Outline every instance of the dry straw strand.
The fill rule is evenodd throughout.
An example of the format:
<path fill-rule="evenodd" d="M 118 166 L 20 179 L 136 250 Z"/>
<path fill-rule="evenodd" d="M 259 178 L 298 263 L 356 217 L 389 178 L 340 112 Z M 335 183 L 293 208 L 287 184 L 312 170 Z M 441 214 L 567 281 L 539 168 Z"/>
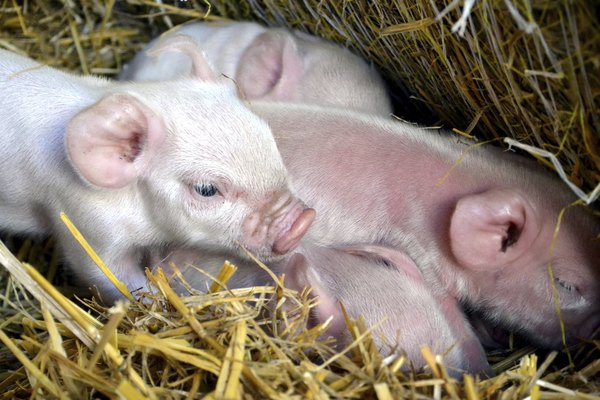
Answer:
<path fill-rule="evenodd" d="M 73 236 L 86 252 L 102 272 L 117 289 L 129 300 L 133 300 L 133 296 L 124 283 L 118 279 L 106 264 L 102 260 L 89 244 L 82 234 L 76 227 L 65 213 L 61 212 L 60 218 Z"/>

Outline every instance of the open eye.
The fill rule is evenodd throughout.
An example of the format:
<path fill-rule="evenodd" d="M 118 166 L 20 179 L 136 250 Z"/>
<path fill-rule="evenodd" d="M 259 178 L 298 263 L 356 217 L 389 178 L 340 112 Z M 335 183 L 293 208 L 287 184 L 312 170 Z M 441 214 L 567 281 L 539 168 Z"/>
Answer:
<path fill-rule="evenodd" d="M 219 191 L 215 185 L 214 184 L 206 183 L 200 183 L 202 184 L 197 184 L 193 186 L 195 191 L 199 194 L 204 197 L 211 197 L 219 193 Z"/>

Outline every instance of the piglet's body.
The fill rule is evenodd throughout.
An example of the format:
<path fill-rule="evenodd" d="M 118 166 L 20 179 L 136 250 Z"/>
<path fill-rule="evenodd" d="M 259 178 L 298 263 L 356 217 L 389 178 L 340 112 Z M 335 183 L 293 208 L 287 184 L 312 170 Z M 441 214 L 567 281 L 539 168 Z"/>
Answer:
<path fill-rule="evenodd" d="M 561 332 L 553 295 L 555 287 L 569 343 L 578 337 L 590 337 L 600 324 L 600 245 L 593 239 L 600 230 L 600 224 L 583 207 L 572 207 L 565 214 L 552 252 L 552 240 L 559 212 L 574 200 L 572 193 L 557 179 L 526 159 L 489 146 L 469 148 L 467 144 L 434 131 L 399 122 L 345 111 L 297 105 L 252 102 L 251 109 L 267 121 L 272 129 L 297 194 L 320 213 L 304 241 L 326 247 L 372 244 L 374 253 L 395 253 L 413 259 L 434 297 L 451 298 L 476 310 L 496 325 L 515 331 L 544 347 L 560 347 Z M 374 278 L 372 291 L 376 297 L 379 292 Z M 548 265 L 552 267 L 554 281 L 549 277 Z M 453 168 L 462 155 L 462 161 Z"/>
<path fill-rule="evenodd" d="M 383 83 L 377 72 L 363 60 L 349 51 L 331 42 L 297 31 L 264 27 L 252 22 L 203 22 L 181 26 L 150 43 L 149 48 L 173 35 L 185 34 L 192 38 L 201 49 L 216 71 L 235 80 L 242 99 L 264 99 L 315 104 L 348 108 L 383 115 L 391 114 L 391 106 Z M 177 53 L 164 54 L 156 59 L 151 59 L 142 50 L 125 69 L 120 76 L 120 80 L 152 81 L 173 79 L 189 75 L 191 68 L 191 60 L 183 54 Z"/>
<path fill-rule="evenodd" d="M 59 212 L 64 211 L 114 272 L 133 289 L 145 286 L 144 272 L 139 266 L 139 248 L 168 241 L 182 244 L 201 243 L 218 248 L 236 249 L 239 243 L 268 258 L 292 250 L 315 215 L 289 193 L 286 172 L 268 126 L 238 101 L 231 86 L 210 76 L 210 70 L 201 65 L 195 65 L 195 79 L 171 83 L 168 88 L 162 83 L 118 84 L 94 77 L 80 77 L 64 73 L 7 51 L 0 51 L 0 133 L 2 137 L 0 183 L 0 229 L 16 232 L 57 235 L 70 265 L 88 283 L 97 285 L 105 301 L 118 296 L 59 221 Z"/>
<path fill-rule="evenodd" d="M 420 352 L 421 346 L 426 345 L 436 354 L 443 354 L 445 364 L 455 376 L 459 377 L 463 372 L 491 374 L 483 348 L 461 315 L 451 314 L 457 310 L 451 299 L 435 298 L 423 280 L 420 272 L 411 260 L 405 257 L 388 259 L 369 252 L 321 247 L 304 243 L 291 258 L 269 265 L 274 274 L 285 274 L 285 287 L 300 291 L 310 286 L 312 295 L 317 297 L 317 305 L 313 308 L 311 322 L 323 323 L 331 317 L 329 328 L 324 335 L 336 337 L 336 347 L 340 350 L 351 342 L 352 338 L 347 328 L 341 304 L 351 318 L 364 317 L 367 327 L 382 323 L 374 332 L 374 339 L 383 355 L 400 352 L 406 355 L 414 368 L 421 369 L 425 364 Z M 195 289 L 206 290 L 213 282 L 210 276 L 215 277 L 226 258 L 239 268 L 227 283 L 227 288 L 239 288 L 271 284 L 272 280 L 267 273 L 253 262 L 234 257 L 230 254 L 197 248 L 180 248 L 161 251 L 155 247 L 146 262 L 149 267 L 153 268 L 159 265 L 168 270 L 171 263 L 175 264 L 185 279 Z"/>

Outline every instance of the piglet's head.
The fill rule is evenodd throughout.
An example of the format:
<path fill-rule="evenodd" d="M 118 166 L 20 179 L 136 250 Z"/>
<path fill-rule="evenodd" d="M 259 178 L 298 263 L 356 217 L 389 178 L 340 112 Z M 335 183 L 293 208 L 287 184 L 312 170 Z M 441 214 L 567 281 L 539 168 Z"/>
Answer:
<path fill-rule="evenodd" d="M 237 81 L 243 96 L 248 99 L 264 99 L 289 101 L 347 108 L 383 115 L 391 114 L 391 107 L 383 81 L 374 69 L 363 60 L 342 47 L 314 36 L 297 31 L 292 32 L 282 29 L 271 29 L 257 37 L 242 55 L 236 73 Z"/>
<path fill-rule="evenodd" d="M 265 258 L 285 253 L 294 248 L 314 219 L 314 211 L 305 207 L 289 190 L 286 171 L 268 126 L 244 106 L 237 97 L 231 82 L 214 77 L 199 51 L 185 39 L 176 39 L 174 44 L 190 54 L 195 66 L 194 78 L 168 82 L 122 84 L 116 87 L 101 100 L 76 115 L 68 126 L 65 145 L 69 159 L 74 168 L 85 181 L 96 187 L 122 190 L 114 196 L 127 193 L 140 202 L 139 221 L 148 224 L 148 235 L 156 240 L 192 244 L 199 243 L 229 248 L 240 245 Z"/>
<path fill-rule="evenodd" d="M 529 196 L 519 191 L 510 189 L 494 189 L 482 193 L 466 196 L 458 201 L 450 222 L 450 249 L 459 266 L 472 276 L 475 283 L 485 293 L 479 301 L 488 311 L 488 316 L 511 327 L 518 327 L 521 332 L 544 346 L 556 347 L 561 345 L 561 333 L 555 299 L 560 303 L 561 315 L 570 341 L 578 337 L 590 338 L 600 326 L 600 241 L 593 239 L 600 231 L 600 226 L 591 214 L 581 207 L 572 207 L 565 213 L 553 246 L 553 242 L 560 205 L 549 209 L 551 195 Z"/>
<path fill-rule="evenodd" d="M 345 346 L 353 340 L 347 327 L 341 304 L 350 318 L 363 317 L 368 326 L 376 326 L 374 333 L 375 342 L 384 356 L 401 350 L 410 359 L 414 367 L 419 368 L 425 365 L 419 349 L 425 344 L 437 354 L 444 354 L 445 363 L 455 377 L 460 377 L 462 372 L 492 374 L 483 350 L 455 303 L 434 297 L 425 283 L 418 268 L 410 258 L 399 250 L 373 245 L 361 245 L 341 250 L 307 245 L 304 241 L 301 250 L 303 254 L 295 254 L 285 268 L 286 286 L 299 291 L 306 287 L 311 287 L 311 295 L 317 296 L 317 303 L 311 310 L 311 322 L 324 323 L 329 322 L 326 334 L 335 337 L 339 348 Z"/>

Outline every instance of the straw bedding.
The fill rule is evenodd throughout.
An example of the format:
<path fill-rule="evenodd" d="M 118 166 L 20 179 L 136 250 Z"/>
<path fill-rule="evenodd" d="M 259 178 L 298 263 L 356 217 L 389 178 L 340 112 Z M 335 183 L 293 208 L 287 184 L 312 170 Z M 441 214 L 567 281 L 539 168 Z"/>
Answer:
<path fill-rule="evenodd" d="M 568 352 L 544 353 L 520 345 L 488 356 L 498 376 L 485 381 L 466 377 L 463 383 L 449 378 L 442 361 L 423 349 L 429 365 L 425 371 L 406 371 L 407 361 L 400 356 L 384 359 L 377 353 L 368 329 L 359 321 L 347 321 L 356 340 L 345 352 L 318 338 L 322 327 L 305 330 L 308 312 L 313 303 L 306 294 L 283 289 L 279 280 L 271 286 L 231 290 L 215 284 L 207 294 L 193 290 L 180 298 L 169 287 L 169 278 L 158 272 L 148 277 L 157 293 L 144 295 L 138 300 L 108 309 L 91 300 L 76 300 L 87 294 L 72 284 L 61 266 L 52 240 L 34 241 L 4 236 L 11 251 L 0 247 L 0 263 L 11 270 L 0 270 L 0 398 L 8 398 L 217 398 L 326 398 L 333 397 L 393 399 L 406 398 L 599 398 L 600 392 L 598 342 L 582 343 Z M 557 155 L 567 178 L 588 194 L 600 180 L 600 28 L 593 1 L 463 1 L 445 10 L 446 2 L 425 0 L 361 2 L 216 1 L 211 5 L 204 1 L 100 0 L 27 1 L 1 0 L 0 5 L 0 47 L 28 55 L 56 67 L 82 72 L 114 76 L 126 61 L 151 38 L 174 25 L 193 19 L 254 19 L 264 23 L 303 29 L 346 45 L 375 63 L 389 82 L 396 105 L 396 114 L 411 120 L 436 124 L 484 139 L 511 137 Z M 225 281 L 232 267 L 225 265 L 219 280 Z M 42 274 L 37 274 L 18 260 L 34 265 Z M 54 293 L 56 286 L 73 301 Z M 277 304 L 275 315 L 264 313 Z M 474 3 L 469 14 L 462 7 Z"/>

